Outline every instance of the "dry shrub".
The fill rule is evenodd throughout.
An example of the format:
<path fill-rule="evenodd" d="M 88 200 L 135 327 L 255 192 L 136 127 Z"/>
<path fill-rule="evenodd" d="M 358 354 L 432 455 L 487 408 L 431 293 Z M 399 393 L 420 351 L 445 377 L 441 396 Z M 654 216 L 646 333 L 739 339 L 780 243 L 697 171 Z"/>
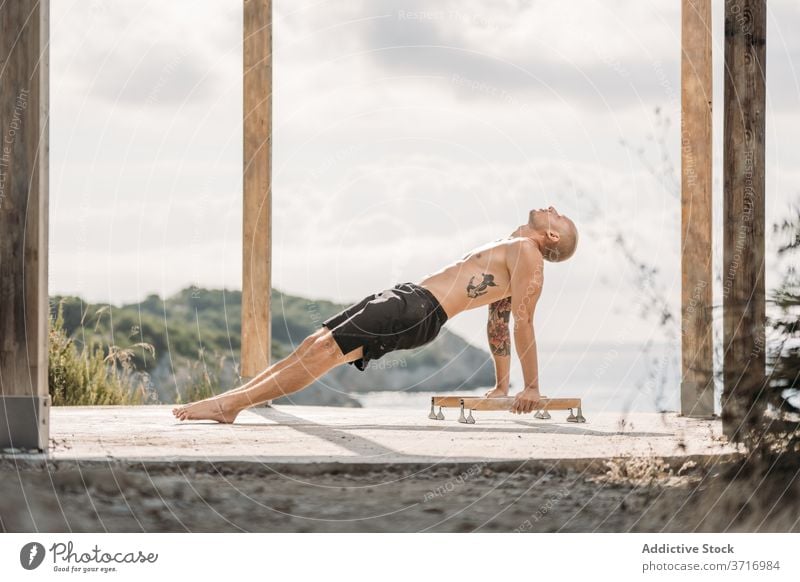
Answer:
<path fill-rule="evenodd" d="M 144 404 L 155 401 L 155 393 L 150 384 L 148 374 L 137 372 L 133 363 L 134 347 L 154 352 L 150 344 L 137 344 L 128 348 L 109 346 L 108 355 L 99 343 L 86 344 L 80 350 L 73 338 L 68 336 L 64 328 L 62 304 L 59 304 L 56 316 L 50 318 L 48 353 L 49 357 L 48 376 L 50 394 L 53 406 L 74 405 L 121 405 Z"/>
<path fill-rule="evenodd" d="M 676 473 L 662 458 L 646 456 L 647 457 L 625 457 L 609 460 L 604 463 L 609 471 L 590 480 L 597 482 L 611 484 L 640 487 L 667 486 L 678 486 L 685 485 L 690 482 L 689 471 L 697 465 L 691 460 L 685 462 Z"/>

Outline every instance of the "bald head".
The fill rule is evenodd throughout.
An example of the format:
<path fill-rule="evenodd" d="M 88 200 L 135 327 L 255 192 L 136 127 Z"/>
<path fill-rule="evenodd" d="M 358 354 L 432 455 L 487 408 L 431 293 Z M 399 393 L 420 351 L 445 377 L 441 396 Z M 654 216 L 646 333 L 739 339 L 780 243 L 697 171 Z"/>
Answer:
<path fill-rule="evenodd" d="M 563 224 L 553 225 L 552 230 L 558 232 L 558 240 L 554 241 L 546 237 L 544 247 L 545 247 L 544 258 L 551 262 L 561 262 L 570 258 L 574 253 L 577 247 L 578 239 L 578 232 L 576 227 L 571 219 L 564 217 Z"/>
<path fill-rule="evenodd" d="M 572 220 L 566 216 L 559 213 L 551 206 L 546 209 L 531 210 L 529 217 L 529 226 L 541 236 L 541 246 L 544 259 L 551 262 L 561 262 L 570 258 L 576 250 L 579 236 L 576 226 Z"/>

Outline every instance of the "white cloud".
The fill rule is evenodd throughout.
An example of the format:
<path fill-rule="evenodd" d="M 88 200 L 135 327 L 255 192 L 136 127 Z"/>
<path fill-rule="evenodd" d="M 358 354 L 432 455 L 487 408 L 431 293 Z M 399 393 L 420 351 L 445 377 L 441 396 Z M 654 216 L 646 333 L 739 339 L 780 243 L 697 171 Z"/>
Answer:
<path fill-rule="evenodd" d="M 611 341 L 617 335 L 645 338 L 655 330 L 647 324 L 625 325 L 632 296 L 625 265 L 610 242 L 611 233 L 624 228 L 643 255 L 662 265 L 660 280 L 674 305 L 679 294 L 679 200 L 650 177 L 620 139 L 639 144 L 658 131 L 653 110 L 661 105 L 673 119 L 666 147 L 678 153 L 679 22 L 678 3 L 525 1 L 436 3 L 440 14 L 410 18 L 430 5 L 421 1 L 276 2 L 274 15 L 274 283 L 284 291 L 348 301 L 400 280 L 413 280 L 462 255 L 468 249 L 512 230 L 530 207 L 550 202 L 575 215 L 582 228 L 581 251 L 572 262 L 550 268 L 540 325 L 549 346 L 565 341 Z M 150 291 L 169 293 L 192 282 L 210 286 L 237 286 L 241 261 L 241 3 L 221 2 L 114 2 L 56 2 L 52 6 L 51 235 L 51 291 L 77 292 L 94 299 L 137 300 Z M 793 2 L 770 2 L 768 218 L 780 216 L 784 203 L 800 190 L 796 147 L 798 86 L 793 68 L 800 44 L 789 25 L 799 14 Z M 481 314 L 466 314 L 452 325 L 475 341 L 482 340 Z M 721 106 L 716 106 L 715 164 L 721 168 Z M 720 0 L 714 2 L 716 39 L 720 41 Z M 718 78 L 722 48 L 715 45 Z M 714 98 L 721 105 L 721 77 Z M 716 202 L 722 196 L 717 171 Z"/>

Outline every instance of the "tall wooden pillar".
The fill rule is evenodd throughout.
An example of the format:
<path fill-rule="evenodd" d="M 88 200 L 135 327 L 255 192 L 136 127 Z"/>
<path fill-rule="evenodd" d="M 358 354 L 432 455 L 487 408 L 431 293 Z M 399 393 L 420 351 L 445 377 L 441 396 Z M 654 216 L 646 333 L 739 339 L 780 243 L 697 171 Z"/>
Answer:
<path fill-rule="evenodd" d="M 712 57 L 711 0 L 682 0 L 681 117 L 681 121 L 682 289 L 682 360 L 681 413 L 686 416 L 708 417 L 714 414 L 712 307 Z"/>
<path fill-rule="evenodd" d="M 243 253 L 241 375 L 245 378 L 252 378 L 269 365 L 271 344 L 270 305 L 271 279 L 271 137 L 272 35 L 271 0 L 244 0 L 243 55 L 243 135 L 244 157 L 243 180 Z"/>
<path fill-rule="evenodd" d="M 724 432 L 735 439 L 740 428 L 749 426 L 758 419 L 757 397 L 765 382 L 765 158 L 766 0 L 725 0 L 724 148 L 724 224 L 723 313 L 724 383 L 722 415 Z"/>
<path fill-rule="evenodd" d="M 50 398 L 48 393 L 47 353 L 48 300 L 47 296 L 48 204 L 49 0 L 6 0 L 0 3 L 0 446 L 48 451 Z"/>

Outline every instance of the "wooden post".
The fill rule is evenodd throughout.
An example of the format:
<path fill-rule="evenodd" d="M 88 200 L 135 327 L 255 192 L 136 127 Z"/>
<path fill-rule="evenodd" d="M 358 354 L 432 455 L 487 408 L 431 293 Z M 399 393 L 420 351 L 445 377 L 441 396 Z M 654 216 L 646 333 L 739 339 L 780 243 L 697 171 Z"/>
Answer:
<path fill-rule="evenodd" d="M 48 299 L 47 295 L 48 207 L 49 0 L 6 0 L 0 4 L 0 446 L 48 451 L 50 403 L 47 368 Z"/>
<path fill-rule="evenodd" d="M 244 158 L 243 181 L 243 257 L 241 374 L 244 379 L 254 377 L 269 365 L 271 344 L 270 304 L 271 282 L 271 109 L 272 41 L 271 0 L 244 0 L 243 53 L 243 134 Z"/>
<path fill-rule="evenodd" d="M 682 0 L 681 120 L 682 290 L 682 360 L 681 413 L 686 416 L 708 417 L 714 414 L 712 307 L 712 59 L 711 0 Z"/>
<path fill-rule="evenodd" d="M 765 170 L 766 0 L 725 0 L 724 147 L 724 244 L 723 291 L 724 390 L 722 400 L 723 427 L 725 434 L 737 440 L 741 437 L 740 428 L 751 428 L 759 415 L 757 399 L 765 381 L 765 197 Z"/>

